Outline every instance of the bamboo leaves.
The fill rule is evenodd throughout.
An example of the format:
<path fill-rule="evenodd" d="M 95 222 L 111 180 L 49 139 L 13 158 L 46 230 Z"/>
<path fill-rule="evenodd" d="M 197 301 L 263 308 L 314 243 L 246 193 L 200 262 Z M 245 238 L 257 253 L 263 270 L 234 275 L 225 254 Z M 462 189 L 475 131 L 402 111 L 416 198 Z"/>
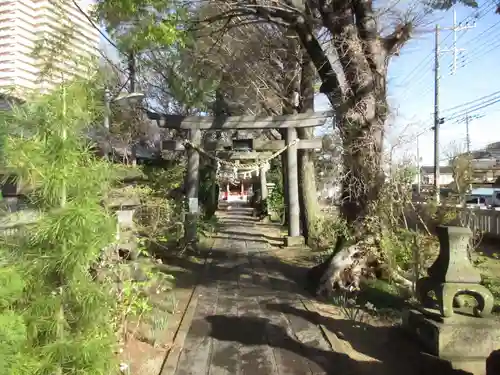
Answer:
<path fill-rule="evenodd" d="M 30 184 L 29 197 L 34 208 L 39 210 L 42 218 L 18 234 L 5 238 L 1 248 L 3 266 L 0 270 L 0 299 L 0 357 L 11 358 L 6 370 L 0 368 L 0 373 L 19 375 L 43 375 L 66 374 L 99 375 L 111 372 L 114 362 L 115 335 L 113 329 L 115 302 L 110 297 L 110 290 L 94 281 L 88 270 L 97 260 L 103 248 L 113 241 L 115 223 L 101 203 L 112 182 L 112 174 L 109 165 L 95 157 L 85 139 L 87 130 L 100 113 L 100 93 L 94 82 L 71 82 L 47 95 L 35 95 L 11 113 L 0 117 L 0 128 L 4 138 L 2 144 L 4 168 Z M 10 355 L 7 351 L 9 347 L 16 348 Z"/>
<path fill-rule="evenodd" d="M 105 22 L 107 30 L 111 37 L 118 41 L 119 48 L 123 51 L 133 51 L 137 52 L 166 47 L 178 42 L 182 42 L 185 32 L 179 25 L 187 15 L 187 10 L 182 4 L 175 1 L 143 0 L 98 0 L 94 15 L 100 20 Z"/>

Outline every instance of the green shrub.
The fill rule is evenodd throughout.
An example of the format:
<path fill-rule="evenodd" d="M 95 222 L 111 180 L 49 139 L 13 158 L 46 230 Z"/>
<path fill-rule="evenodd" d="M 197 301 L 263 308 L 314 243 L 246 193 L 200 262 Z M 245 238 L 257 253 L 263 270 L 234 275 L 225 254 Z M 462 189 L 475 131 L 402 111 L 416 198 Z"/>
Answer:
<path fill-rule="evenodd" d="M 274 213 L 280 220 L 282 222 L 284 222 L 285 209 L 284 194 L 282 182 L 276 182 L 274 188 L 270 192 L 267 199 L 266 198 L 267 204 L 267 210 L 270 215 Z"/>
<path fill-rule="evenodd" d="M 0 246 L 2 257 L 0 277 L 0 364 L 0 373 L 15 375 L 42 375 L 65 374 L 98 375 L 111 373 L 114 367 L 115 334 L 114 315 L 117 307 L 109 289 L 95 281 L 89 272 L 105 247 L 113 241 L 116 224 L 110 213 L 100 204 L 112 181 L 110 165 L 95 158 L 90 148 L 84 141 L 87 128 L 99 113 L 100 95 L 91 83 L 74 82 L 47 95 L 37 95 L 28 99 L 26 103 L 1 116 L 0 121 L 3 137 L 1 146 L 3 166 L 34 187 L 28 198 L 40 212 L 41 218 L 38 222 L 12 235 L 3 237 Z"/>
<path fill-rule="evenodd" d="M 311 230 L 308 244 L 315 250 L 325 251 L 325 256 L 329 255 L 334 248 L 337 240 L 339 236 L 343 236 L 349 239 L 349 233 L 347 224 L 342 218 L 332 215 L 325 215 L 320 217 L 315 221 L 314 226 Z"/>

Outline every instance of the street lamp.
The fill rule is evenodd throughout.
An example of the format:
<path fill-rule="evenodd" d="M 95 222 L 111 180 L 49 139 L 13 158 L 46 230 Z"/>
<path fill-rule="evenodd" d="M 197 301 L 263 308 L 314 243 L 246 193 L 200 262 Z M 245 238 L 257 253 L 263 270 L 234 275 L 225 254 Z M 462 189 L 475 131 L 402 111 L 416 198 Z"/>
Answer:
<path fill-rule="evenodd" d="M 104 116 L 104 127 L 108 130 L 110 126 L 109 121 L 110 111 L 111 113 L 110 106 L 111 103 L 117 103 L 125 101 L 132 101 L 144 98 L 144 93 L 136 92 L 128 93 L 116 96 L 117 97 L 112 98 L 110 92 L 106 88 L 104 98 L 105 107 Z"/>

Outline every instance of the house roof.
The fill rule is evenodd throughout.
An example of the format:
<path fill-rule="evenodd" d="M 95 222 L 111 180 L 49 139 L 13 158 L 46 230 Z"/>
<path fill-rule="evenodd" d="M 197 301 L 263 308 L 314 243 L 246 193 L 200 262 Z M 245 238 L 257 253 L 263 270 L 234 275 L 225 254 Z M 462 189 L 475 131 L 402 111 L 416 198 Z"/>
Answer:
<path fill-rule="evenodd" d="M 433 174 L 434 172 L 434 166 L 422 166 L 421 169 L 421 173 L 426 174 Z M 452 174 L 453 172 L 451 167 L 449 166 L 441 166 L 440 169 L 440 173 L 443 174 Z"/>
<path fill-rule="evenodd" d="M 87 136 L 105 153 L 109 153 L 113 152 L 121 156 L 131 155 L 132 151 L 132 145 L 118 137 L 114 136 L 107 130 L 103 128 L 98 129 L 92 129 Z M 136 141 L 136 157 L 142 159 L 156 159 L 161 158 L 161 137 L 162 139 L 161 129 L 158 128 L 154 129 L 148 129 L 148 134 L 141 139 Z"/>
<path fill-rule="evenodd" d="M 471 151 L 472 160 L 473 159 L 489 159 L 500 160 L 500 142 L 495 142 L 490 144 L 489 144 L 482 149 Z"/>

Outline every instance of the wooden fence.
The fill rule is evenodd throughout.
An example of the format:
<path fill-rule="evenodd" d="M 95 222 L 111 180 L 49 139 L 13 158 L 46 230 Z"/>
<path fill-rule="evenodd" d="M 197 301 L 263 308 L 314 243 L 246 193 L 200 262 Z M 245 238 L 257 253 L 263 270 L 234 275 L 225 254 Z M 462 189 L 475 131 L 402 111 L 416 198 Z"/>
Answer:
<path fill-rule="evenodd" d="M 438 214 L 445 215 L 445 211 L 458 211 L 458 215 L 455 214 L 456 218 L 446 223 L 448 225 L 469 226 L 473 232 L 479 231 L 488 237 L 500 239 L 500 211 L 489 209 L 471 208 L 449 207 L 447 209 L 443 207 L 438 212 Z M 420 219 L 422 219 L 432 232 L 436 224 L 443 219 L 433 220 L 429 215 L 423 204 L 415 204 L 416 210 L 408 210 L 406 215 L 408 222 L 411 227 L 415 227 L 415 225 L 421 226 Z M 417 212 L 419 214 L 420 218 L 418 217 Z"/>
<path fill-rule="evenodd" d="M 450 207 L 451 209 L 459 211 L 459 217 L 448 224 L 461 226 L 466 225 L 470 227 L 472 231 L 479 231 L 489 237 L 500 240 L 500 210 L 486 209 Z M 415 203 L 416 213 L 413 208 L 409 208 L 406 212 L 406 217 L 407 223 L 410 228 L 414 228 L 417 226 L 422 227 L 420 219 L 427 225 L 429 229 L 433 232 L 434 227 L 438 224 L 438 220 L 434 220 L 429 216 L 424 204 Z M 338 214 L 338 206 L 325 204 L 321 208 L 325 214 Z"/>
<path fill-rule="evenodd" d="M 464 215 L 470 228 L 474 231 L 479 231 L 482 233 L 491 237 L 500 238 L 500 211 L 489 209 L 464 209 Z"/>

